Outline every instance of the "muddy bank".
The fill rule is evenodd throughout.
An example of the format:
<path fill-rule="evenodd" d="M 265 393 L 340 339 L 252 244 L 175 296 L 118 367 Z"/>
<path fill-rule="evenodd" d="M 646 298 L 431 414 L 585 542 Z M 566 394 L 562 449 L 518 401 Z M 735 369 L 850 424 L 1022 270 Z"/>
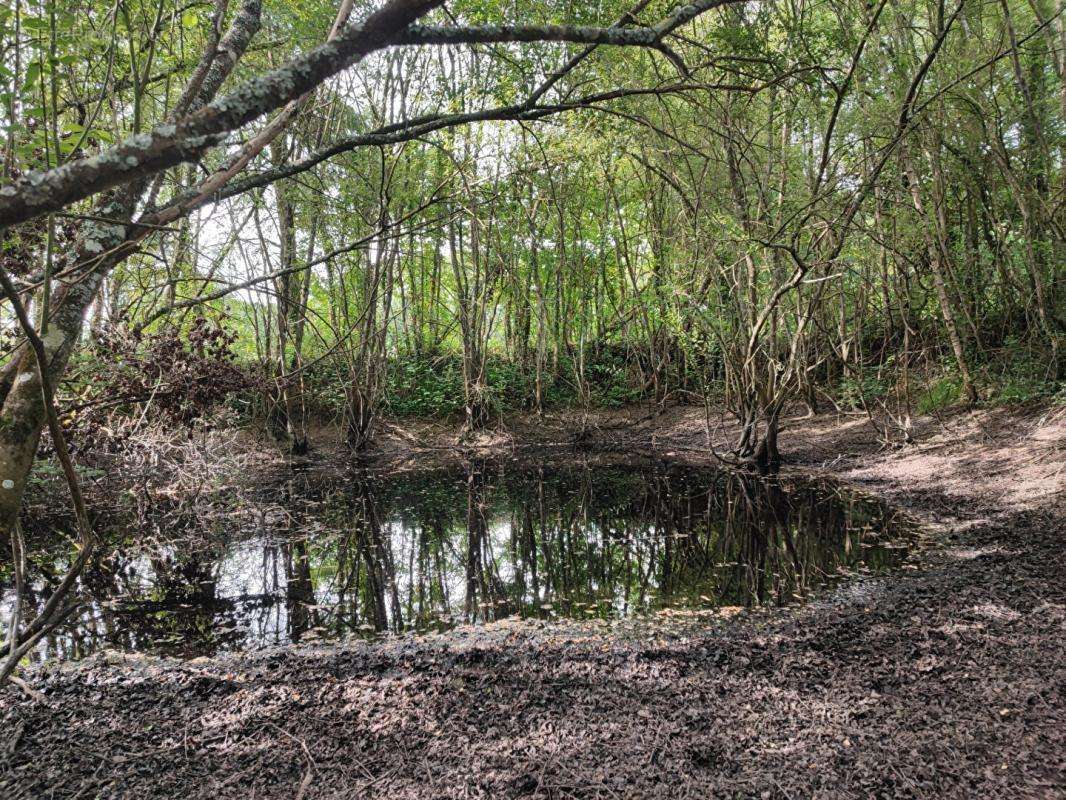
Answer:
<path fill-rule="evenodd" d="M 793 469 L 828 473 L 902 505 L 929 525 L 935 539 L 920 568 L 887 578 L 851 582 L 822 601 L 796 610 L 734 616 L 677 614 L 655 624 L 508 624 L 380 645 L 280 649 L 263 654 L 189 662 L 102 657 L 29 676 L 44 702 L 7 688 L 0 697 L 0 796 L 9 797 L 643 797 L 1066 797 L 1066 716 L 1062 694 L 1066 665 L 1066 575 L 1062 562 L 1066 411 L 1040 407 L 1023 413 L 987 412 L 921 422 L 914 446 L 878 451 L 863 418 L 793 420 L 782 444 Z M 599 419 L 581 432 L 567 416 L 517 422 L 508 433 L 486 434 L 479 451 L 505 456 L 517 442 L 659 453 L 684 462 L 708 460 L 703 411 L 676 409 L 658 417 L 637 411 Z M 387 434 L 370 462 L 385 470 L 466 456 L 452 447 L 450 430 L 425 428 Z M 712 426 L 712 442 L 727 440 L 729 429 Z"/>

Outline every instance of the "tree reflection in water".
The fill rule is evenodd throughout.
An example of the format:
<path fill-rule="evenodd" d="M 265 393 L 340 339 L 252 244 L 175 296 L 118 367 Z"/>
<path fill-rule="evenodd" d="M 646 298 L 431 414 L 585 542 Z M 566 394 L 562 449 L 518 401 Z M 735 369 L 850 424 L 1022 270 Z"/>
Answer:
<path fill-rule="evenodd" d="M 472 463 L 463 470 L 385 479 L 362 473 L 326 478 L 296 471 L 264 498 L 237 497 L 228 513 L 209 516 L 182 514 L 167 517 L 167 531 L 188 530 L 181 543 L 134 547 L 138 532 L 115 525 L 112 550 L 86 573 L 81 587 L 87 602 L 83 613 L 41 645 L 37 658 L 74 658 L 103 647 L 193 655 L 315 638 L 441 629 L 511 617 L 617 618 L 664 609 L 788 604 L 849 572 L 878 572 L 898 564 L 906 551 L 892 540 L 899 532 L 888 509 L 817 482 L 799 482 L 788 487 L 732 472 L 657 466 L 541 466 L 521 471 Z M 29 586 L 23 602 L 36 607 L 46 602 L 50 575 L 61 574 L 64 559 L 56 557 Z M 12 603 L 11 590 L 5 587 L 3 605 Z"/>

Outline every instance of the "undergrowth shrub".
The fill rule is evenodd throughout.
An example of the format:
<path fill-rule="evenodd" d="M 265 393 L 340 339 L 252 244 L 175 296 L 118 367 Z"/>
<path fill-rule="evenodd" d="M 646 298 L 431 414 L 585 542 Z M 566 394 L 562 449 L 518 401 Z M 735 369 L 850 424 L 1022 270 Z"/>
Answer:
<path fill-rule="evenodd" d="M 1054 396 L 1063 389 L 1064 382 L 1055 380 L 1051 372 L 1046 354 L 1033 351 L 1014 335 L 1005 340 L 1003 347 L 988 364 L 987 371 L 990 388 L 988 395 L 990 403 L 997 405 L 1013 405 L 1026 403 L 1036 399 Z"/>
<path fill-rule="evenodd" d="M 76 364 L 78 380 L 64 387 L 75 392 L 77 399 L 64 405 L 64 426 L 69 430 L 73 449 L 108 449 L 121 446 L 122 440 L 135 428 L 147 422 L 158 420 L 180 430 L 189 430 L 194 423 L 206 424 L 224 409 L 231 422 L 236 410 L 228 404 L 235 398 L 248 393 L 257 382 L 252 371 L 238 363 L 232 348 L 235 338 L 233 333 L 200 317 L 184 329 L 169 328 L 147 335 L 134 334 L 120 327 L 97 331 L 92 348 L 80 354 Z"/>
<path fill-rule="evenodd" d="M 959 400 L 961 389 L 961 379 L 954 375 L 948 375 L 935 380 L 918 394 L 915 406 L 919 414 L 927 414 L 947 408 Z"/>
<path fill-rule="evenodd" d="M 401 417 L 421 416 L 432 417 L 449 417 L 461 412 L 464 401 L 461 361 L 458 356 L 445 355 L 430 357 L 414 357 L 390 360 L 382 400 L 382 412 L 388 416 Z"/>
<path fill-rule="evenodd" d="M 639 374 L 634 374 L 633 365 L 622 346 L 607 346 L 595 349 L 586 360 L 585 369 L 586 380 L 593 405 L 612 408 L 637 402 L 643 398 L 643 388 L 640 384 Z"/>
<path fill-rule="evenodd" d="M 462 362 L 459 354 L 445 353 L 428 356 L 411 356 L 390 360 L 382 400 L 382 413 L 396 417 L 452 417 L 462 412 L 464 402 Z M 592 348 L 586 357 L 584 375 L 590 402 L 594 407 L 617 407 L 644 399 L 638 373 L 621 348 Z M 493 353 L 487 358 L 483 396 L 494 415 L 536 408 L 537 381 L 535 369 Z M 546 369 L 541 377 L 541 407 L 545 409 L 570 407 L 580 402 L 575 365 L 569 358 L 561 358 L 557 370 Z"/>
<path fill-rule="evenodd" d="M 837 401 L 840 406 L 849 409 L 858 409 L 882 399 L 889 393 L 891 386 L 889 382 L 874 375 L 863 375 L 861 379 L 850 377 L 842 378 L 837 388 Z"/>

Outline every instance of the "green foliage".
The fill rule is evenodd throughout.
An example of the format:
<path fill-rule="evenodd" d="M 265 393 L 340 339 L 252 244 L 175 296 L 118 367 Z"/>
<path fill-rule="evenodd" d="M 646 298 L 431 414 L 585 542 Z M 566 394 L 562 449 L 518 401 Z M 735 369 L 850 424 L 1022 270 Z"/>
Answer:
<path fill-rule="evenodd" d="M 937 379 L 918 396 L 916 404 L 917 411 L 922 414 L 929 414 L 947 408 L 959 400 L 961 388 L 961 381 L 956 375 L 949 375 Z"/>
<path fill-rule="evenodd" d="M 1047 397 L 1053 397 L 1066 386 L 1066 382 L 1056 381 L 1050 376 L 1047 361 L 1031 350 L 1017 336 L 1006 339 L 1002 354 L 997 361 L 990 365 L 992 386 L 990 401 L 992 405 L 1017 405 Z"/>
<path fill-rule="evenodd" d="M 623 350 L 616 348 L 599 348 L 586 363 L 585 372 L 591 401 L 594 406 L 609 408 L 619 407 L 639 401 L 643 394 L 641 387 L 634 384 L 630 377 L 630 368 Z"/>
<path fill-rule="evenodd" d="M 462 361 L 458 353 L 422 357 L 390 358 L 381 411 L 394 417 L 454 417 L 462 412 L 464 403 Z M 623 348 L 601 348 L 590 352 L 585 365 L 585 379 L 592 407 L 613 408 L 640 401 L 643 397 L 642 388 L 633 381 Z M 536 405 L 536 376 L 535 369 L 494 353 L 487 358 L 482 396 L 494 414 L 533 409 Z M 562 359 L 557 372 L 548 371 L 542 375 L 541 406 L 546 409 L 573 406 L 581 401 L 574 378 L 575 366 L 570 359 Z"/>
<path fill-rule="evenodd" d="M 1054 394 L 1054 384 L 1031 376 L 1023 376 L 1021 377 L 1013 377 L 1003 384 L 999 386 L 993 400 L 995 405 L 1013 405 L 1026 403 L 1037 398 Z"/>
<path fill-rule="evenodd" d="M 231 285 L 235 291 L 192 311 L 234 332 L 233 356 L 263 383 L 230 396 L 244 411 L 271 407 L 301 328 L 303 404 L 314 414 L 337 417 L 350 396 L 352 373 L 373 384 L 360 387 L 384 415 L 449 417 L 461 414 L 467 393 L 478 393 L 493 413 L 568 406 L 614 407 L 658 397 L 693 399 L 726 385 L 725 366 L 748 383 L 723 397 L 792 397 L 806 380 L 853 409 L 891 394 L 904 363 L 914 376 L 935 375 L 916 399 L 920 411 L 937 410 L 959 399 L 957 372 L 970 372 L 987 403 L 1018 403 L 1062 393 L 1045 352 L 1062 292 L 1056 284 L 1061 223 L 1035 200 L 1063 182 L 1058 153 L 1064 128 L 1048 43 L 1027 32 L 1019 56 L 1026 87 L 1000 57 L 1006 31 L 1000 7 L 969 7 L 928 64 L 933 5 L 908 1 L 888 7 L 873 30 L 868 5 L 845 2 L 796 14 L 789 5 L 728 6 L 690 23 L 671 45 L 692 72 L 686 75 L 648 48 L 605 47 L 553 80 L 539 103 L 571 102 L 585 110 L 522 122 L 496 120 L 423 132 L 411 140 L 347 150 L 332 143 L 385 126 L 401 140 L 404 119 L 520 104 L 576 49 L 556 42 L 526 42 L 482 48 L 397 48 L 359 62 L 349 78 L 332 81 L 248 170 L 262 176 L 275 160 L 299 162 L 328 146 L 331 154 L 279 185 L 239 193 L 154 235 L 108 276 L 99 316 L 156 335 L 182 313 L 153 318 L 162 307 Z M 68 160 L 166 120 L 212 33 L 210 4 L 44 0 L 26 5 L 0 7 L 0 39 L 19 45 L 0 67 L 0 124 L 12 175 Z M 263 28 L 226 88 L 322 41 L 337 11 L 331 3 L 271 1 L 263 11 Z M 607 25 L 631 8 L 625 2 L 561 3 L 556 0 L 459 0 L 427 22 Z M 21 279 L 40 274 L 48 235 L 42 219 L 10 230 L 0 250 L 0 265 Z M 217 147 L 194 167 L 169 170 L 153 190 L 163 207 L 227 156 Z M 295 268 L 280 278 L 279 187 L 291 204 Z M 905 97 L 921 67 L 920 102 L 905 141 L 889 144 Z M 108 373 L 136 383 L 140 367 L 75 361 L 81 387 Z M 933 363 L 948 347 L 944 312 L 954 315 L 971 364 Z M 87 202 L 62 219 L 55 248 L 64 268 Z M 811 268 L 755 330 L 755 321 L 792 272 L 797 255 Z M 1038 30 L 1037 7 L 1008 0 L 1016 32 Z M 933 280 L 932 250 L 946 259 L 948 310 Z M 655 0 L 625 24 L 648 24 L 675 7 Z M 851 226 L 841 222 L 867 179 L 864 203 Z M 768 363 L 753 371 L 740 370 L 750 346 Z M 231 144 L 252 138 L 268 115 L 234 133 Z M 914 172 L 918 204 L 900 176 Z M 1038 279 L 1046 297 L 1036 313 Z"/>
<path fill-rule="evenodd" d="M 393 416 L 449 417 L 461 413 L 464 401 L 461 360 L 456 356 L 440 356 L 390 360 L 382 404 L 383 413 Z"/>
<path fill-rule="evenodd" d="M 862 408 L 866 405 L 882 398 L 889 392 L 890 386 L 887 381 L 872 374 L 865 374 L 860 379 L 849 376 L 842 378 L 838 387 L 838 401 L 841 406 L 852 409 Z"/>

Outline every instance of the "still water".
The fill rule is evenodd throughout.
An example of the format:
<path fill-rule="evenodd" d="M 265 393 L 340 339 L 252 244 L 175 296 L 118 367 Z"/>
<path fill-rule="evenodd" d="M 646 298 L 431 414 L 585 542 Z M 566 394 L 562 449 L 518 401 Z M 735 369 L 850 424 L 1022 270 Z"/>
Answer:
<path fill-rule="evenodd" d="M 95 524 L 109 544 L 81 581 L 84 609 L 40 645 L 34 659 L 73 659 L 103 648 L 192 656 L 291 642 L 449 628 L 505 618 L 620 618 L 677 608 L 795 604 L 849 574 L 882 572 L 898 565 L 907 554 L 901 529 L 891 510 L 822 482 L 791 482 L 784 486 L 724 471 L 632 463 L 624 465 L 472 465 L 456 470 L 384 478 L 361 472 L 328 476 L 299 471 L 257 487 L 228 490 L 205 500 L 141 503 L 136 511 L 98 515 Z M 51 582 L 67 566 L 65 547 L 32 567 L 23 607 L 41 608 Z M 0 613 L 6 619 L 13 600 L 8 565 L 0 561 Z"/>

